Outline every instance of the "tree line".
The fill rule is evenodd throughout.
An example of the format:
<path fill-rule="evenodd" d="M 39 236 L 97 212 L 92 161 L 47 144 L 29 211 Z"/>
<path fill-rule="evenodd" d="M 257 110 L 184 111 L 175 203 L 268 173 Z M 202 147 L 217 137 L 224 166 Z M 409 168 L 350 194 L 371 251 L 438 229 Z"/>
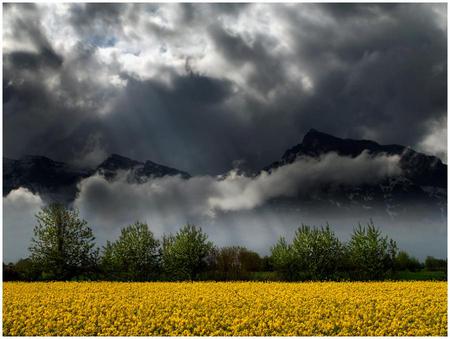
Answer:
<path fill-rule="evenodd" d="M 358 225 L 347 243 L 341 242 L 328 225 L 321 227 L 299 226 L 291 243 L 281 237 L 270 250 L 270 255 L 262 257 L 257 253 L 241 246 L 216 247 L 199 227 L 189 224 L 182 227 L 177 233 L 165 235 L 159 241 L 145 223 L 137 222 L 122 229 L 119 238 L 112 242 L 108 241 L 101 249 L 97 248 L 92 230 L 79 216 L 77 210 L 67 208 L 60 204 L 51 204 L 40 211 L 36 216 L 37 223 L 29 249 L 30 256 L 13 264 L 3 265 L 3 280 L 115 280 L 119 281 L 188 280 L 274 280 L 294 281 L 315 280 L 377 280 L 391 278 L 396 271 L 407 270 L 414 272 L 425 267 L 430 270 L 446 270 L 447 261 L 428 257 L 423 264 L 403 251 L 399 252 L 395 241 L 382 234 L 371 221 L 365 226 Z"/>

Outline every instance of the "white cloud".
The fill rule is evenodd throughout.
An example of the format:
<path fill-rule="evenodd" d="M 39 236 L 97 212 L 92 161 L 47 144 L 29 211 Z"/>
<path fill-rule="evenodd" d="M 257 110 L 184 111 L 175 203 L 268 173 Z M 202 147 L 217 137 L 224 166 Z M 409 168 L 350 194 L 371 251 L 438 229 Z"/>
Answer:
<path fill-rule="evenodd" d="M 23 188 L 19 188 L 10 192 L 7 196 L 3 198 L 3 262 L 15 261 L 28 254 L 27 249 L 30 245 L 30 241 L 33 235 L 33 230 L 35 223 L 35 215 L 41 208 L 44 204 L 40 196 L 34 194 L 28 190 Z"/>
<path fill-rule="evenodd" d="M 441 119 L 432 121 L 429 126 L 429 132 L 422 141 L 418 144 L 418 149 L 426 153 L 438 156 L 443 162 L 447 163 L 447 117 L 444 115 Z"/>

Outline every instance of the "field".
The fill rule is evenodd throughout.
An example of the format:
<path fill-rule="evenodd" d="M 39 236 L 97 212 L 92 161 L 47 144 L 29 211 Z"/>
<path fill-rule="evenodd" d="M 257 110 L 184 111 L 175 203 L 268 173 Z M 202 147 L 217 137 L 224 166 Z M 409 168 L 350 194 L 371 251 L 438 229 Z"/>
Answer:
<path fill-rule="evenodd" d="M 193 283 L 132 283 L 84 282 L 24 283 L 12 282 L 3 284 L 3 335 L 27 336 L 40 335 L 78 336 L 107 335 L 135 336 L 144 335 L 236 335 L 243 336 L 276 335 L 293 336 L 334 335 L 408 336 L 447 335 L 447 282 L 401 282 L 335 283 L 331 282 L 291 283 L 265 283 L 255 282 L 215 283 L 211 282 Z"/>

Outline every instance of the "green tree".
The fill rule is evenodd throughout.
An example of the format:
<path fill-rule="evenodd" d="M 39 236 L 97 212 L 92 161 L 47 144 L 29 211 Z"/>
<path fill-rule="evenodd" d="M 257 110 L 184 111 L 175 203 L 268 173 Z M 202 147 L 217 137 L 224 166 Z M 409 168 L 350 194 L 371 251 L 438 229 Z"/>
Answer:
<path fill-rule="evenodd" d="M 339 240 L 331 230 L 329 226 L 318 228 L 312 228 L 306 225 L 303 225 L 297 229 L 292 245 L 293 252 L 299 273 L 303 279 L 316 279 L 323 280 L 336 278 L 338 272 L 342 263 L 344 252 L 344 248 Z"/>
<path fill-rule="evenodd" d="M 430 271 L 447 271 L 447 260 L 443 259 L 438 259 L 434 257 L 430 256 L 427 256 L 425 260 L 425 268 Z"/>
<path fill-rule="evenodd" d="M 34 263 L 30 258 L 26 258 L 24 259 L 20 259 L 16 262 L 15 267 L 15 268 L 19 274 L 21 280 L 30 281 L 38 280 L 42 273 L 41 268 Z"/>
<path fill-rule="evenodd" d="M 258 253 L 251 251 L 244 247 L 238 246 L 232 246 L 228 247 L 224 247 L 218 250 L 215 259 L 215 266 L 220 279 L 233 280 L 248 279 L 249 275 L 248 272 L 256 272 L 262 269 L 262 260 Z"/>
<path fill-rule="evenodd" d="M 13 263 L 5 264 L 3 261 L 3 281 L 12 281 L 21 280 L 20 274 L 17 271 L 14 264 Z"/>
<path fill-rule="evenodd" d="M 147 224 L 139 222 L 137 222 L 123 229 L 118 240 L 112 243 L 108 241 L 106 245 L 103 249 L 103 253 L 101 262 L 103 270 L 113 277 L 121 279 L 142 280 L 148 280 L 156 277 L 160 270 L 160 264 L 159 241 L 155 239 Z"/>
<path fill-rule="evenodd" d="M 215 265 L 218 275 L 218 279 L 233 280 L 237 280 L 241 274 L 242 269 L 241 264 L 239 260 L 239 254 L 240 248 L 236 246 L 229 247 L 223 247 L 218 250 L 215 257 Z"/>
<path fill-rule="evenodd" d="M 400 251 L 397 255 L 395 259 L 395 269 L 400 271 L 407 270 L 414 272 L 422 268 L 422 266 L 419 261 L 415 258 L 410 256 L 409 254 L 404 251 Z"/>
<path fill-rule="evenodd" d="M 359 224 L 352 234 L 348 247 L 348 257 L 351 271 L 354 278 L 364 280 L 381 279 L 394 269 L 395 259 L 397 251 L 397 246 L 395 242 L 382 234 L 380 230 L 376 228 L 371 220 L 367 227 L 363 227 Z"/>
<path fill-rule="evenodd" d="M 187 224 L 183 227 L 174 235 L 164 236 L 162 246 L 162 259 L 164 271 L 170 276 L 177 279 L 186 279 L 193 280 L 208 267 L 208 261 L 213 249 L 213 244 L 208 239 L 207 235 L 199 228 L 194 225 Z"/>
<path fill-rule="evenodd" d="M 271 249 L 271 253 L 270 257 L 273 268 L 277 273 L 281 279 L 291 281 L 295 279 L 298 270 L 293 249 L 291 245 L 286 242 L 285 238 L 281 237 L 275 245 Z"/>
<path fill-rule="evenodd" d="M 87 226 L 87 222 L 78 218 L 78 211 L 66 208 L 61 204 L 54 203 L 42 209 L 36 216 L 37 220 L 37 224 L 34 229 L 34 236 L 29 247 L 32 262 L 43 270 L 44 278 L 59 280 L 66 280 L 84 274 L 92 273 L 95 268 L 98 258 L 98 251 L 95 247 L 95 238 L 91 229 Z"/>

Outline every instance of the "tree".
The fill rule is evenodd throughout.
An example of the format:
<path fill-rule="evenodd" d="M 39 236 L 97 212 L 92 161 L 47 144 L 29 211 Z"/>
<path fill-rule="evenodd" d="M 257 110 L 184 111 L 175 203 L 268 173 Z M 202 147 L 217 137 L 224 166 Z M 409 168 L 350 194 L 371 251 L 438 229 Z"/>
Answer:
<path fill-rule="evenodd" d="M 331 230 L 329 226 L 318 228 L 312 228 L 306 225 L 303 225 L 297 229 L 292 245 L 293 254 L 299 271 L 303 279 L 317 279 L 322 280 L 335 278 L 342 263 L 343 255 L 344 251 L 343 246 L 339 240 Z"/>
<path fill-rule="evenodd" d="M 207 235 L 194 225 L 187 224 L 174 235 L 164 236 L 162 246 L 162 258 L 164 271 L 170 276 L 177 279 L 186 279 L 193 280 L 197 278 L 198 274 L 204 271 L 208 265 L 208 259 L 213 249 L 213 244 L 208 239 Z"/>
<path fill-rule="evenodd" d="M 395 260 L 397 249 L 396 242 L 386 236 L 382 236 L 381 231 L 376 228 L 371 220 L 367 227 L 363 227 L 359 224 L 352 234 L 351 239 L 348 245 L 348 255 L 350 267 L 354 278 L 363 280 L 380 279 L 385 277 L 388 273 L 394 269 Z"/>
<path fill-rule="evenodd" d="M 147 224 L 139 222 L 137 222 L 123 229 L 118 240 L 113 243 L 108 241 L 106 245 L 103 249 L 102 264 L 102 268 L 108 273 L 119 278 L 135 280 L 147 280 L 155 277 L 160 269 L 160 264 L 159 241 L 155 239 Z"/>
<path fill-rule="evenodd" d="M 16 271 L 19 273 L 20 279 L 20 280 L 31 281 L 38 280 L 40 277 L 42 273 L 41 268 L 34 263 L 30 258 L 26 258 L 24 259 L 20 259 L 16 262 L 15 267 Z"/>
<path fill-rule="evenodd" d="M 425 262 L 425 268 L 430 271 L 447 271 L 447 260 L 443 259 L 438 259 L 431 256 L 427 256 Z"/>
<path fill-rule="evenodd" d="M 400 271 L 404 270 L 408 270 L 412 272 L 414 272 L 422 268 L 422 266 L 419 261 L 415 258 L 410 256 L 404 251 L 400 251 L 397 255 L 395 259 L 395 269 Z"/>
<path fill-rule="evenodd" d="M 263 263 L 261 258 L 259 254 L 244 247 L 240 247 L 239 256 L 239 261 L 241 264 L 242 269 L 244 273 L 249 272 L 257 272 L 261 270 L 262 268 Z"/>
<path fill-rule="evenodd" d="M 242 272 L 242 268 L 241 264 L 239 260 L 239 254 L 240 248 L 236 246 L 232 246 L 230 247 L 226 247 L 220 248 L 217 252 L 215 259 L 215 266 L 220 279 L 231 280 L 237 280 L 240 276 Z"/>
<path fill-rule="evenodd" d="M 231 280 L 248 279 L 248 272 L 258 272 L 262 267 L 262 258 L 255 252 L 251 251 L 244 247 L 238 246 L 232 246 L 230 247 L 224 247 L 220 249 L 216 255 L 215 262 L 216 260 L 216 269 L 221 279 Z"/>
<path fill-rule="evenodd" d="M 78 216 L 78 211 L 66 208 L 61 204 L 54 203 L 42 209 L 36 216 L 37 220 L 37 224 L 34 229 L 34 234 L 29 249 L 31 253 L 31 261 L 43 270 L 44 278 L 59 280 L 66 280 L 94 270 L 98 259 L 98 251 L 95 247 L 93 232 L 87 225 L 87 221 L 81 220 Z"/>
<path fill-rule="evenodd" d="M 14 264 L 13 263 L 5 264 L 3 261 L 3 281 L 11 281 L 20 280 L 20 275 L 17 271 Z"/>
<path fill-rule="evenodd" d="M 271 254 L 270 258 L 274 269 L 282 279 L 290 281 L 296 279 L 297 269 L 297 264 L 295 258 L 293 249 L 291 245 L 286 242 L 285 238 L 281 237 L 275 245 L 271 249 Z"/>

